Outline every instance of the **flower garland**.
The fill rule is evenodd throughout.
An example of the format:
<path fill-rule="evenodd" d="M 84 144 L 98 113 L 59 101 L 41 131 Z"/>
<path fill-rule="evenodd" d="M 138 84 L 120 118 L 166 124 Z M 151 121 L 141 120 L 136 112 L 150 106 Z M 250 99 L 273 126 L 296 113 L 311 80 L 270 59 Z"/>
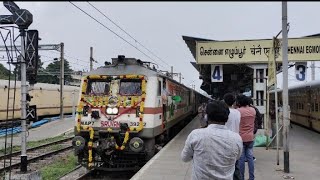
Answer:
<path fill-rule="evenodd" d="M 94 134 L 94 130 L 92 127 L 84 126 L 81 125 L 81 119 L 83 112 L 84 103 L 89 104 L 90 106 L 94 105 L 95 106 L 105 106 L 105 104 L 108 104 L 108 97 L 102 98 L 104 97 L 98 97 L 92 98 L 94 102 L 90 103 L 89 103 L 87 99 L 85 99 L 85 96 L 88 83 L 88 79 L 106 79 L 111 78 L 111 80 L 114 79 L 140 79 L 142 80 L 141 89 L 142 87 L 142 92 L 140 106 L 139 124 L 138 128 L 129 126 L 129 127 L 126 132 L 125 135 L 122 145 L 120 147 L 116 142 L 116 149 L 119 150 L 123 150 L 125 147 L 129 139 L 129 131 L 134 131 L 139 132 L 144 128 L 143 124 L 144 106 L 146 94 L 146 80 L 145 80 L 143 75 L 126 75 L 114 76 L 94 75 L 90 75 L 85 77 L 84 77 L 82 82 L 81 97 L 78 105 L 77 112 L 77 132 L 80 132 L 81 128 L 90 130 L 89 131 L 90 137 L 90 139 L 88 143 L 88 166 L 90 169 L 93 165 L 92 149 L 93 143 Z M 126 107 L 126 102 L 125 104 L 121 103 L 123 101 L 127 98 L 123 97 L 121 102 L 121 100 L 118 96 L 118 101 L 117 105 L 119 108 L 121 104 L 125 107 Z M 131 106 L 133 109 L 136 105 L 135 104 L 136 98 L 131 98 Z M 110 128 L 106 129 L 110 132 L 113 130 Z"/>

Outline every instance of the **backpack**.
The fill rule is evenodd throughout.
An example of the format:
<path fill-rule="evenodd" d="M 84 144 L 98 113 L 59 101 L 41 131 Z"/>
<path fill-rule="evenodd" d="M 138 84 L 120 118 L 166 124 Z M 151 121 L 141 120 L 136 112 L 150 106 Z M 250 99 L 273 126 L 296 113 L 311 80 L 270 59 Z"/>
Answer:
<path fill-rule="evenodd" d="M 255 120 L 254 125 L 254 134 L 256 134 L 257 130 L 262 128 L 263 116 L 256 107 L 252 106 L 255 110 L 256 112 Z"/>

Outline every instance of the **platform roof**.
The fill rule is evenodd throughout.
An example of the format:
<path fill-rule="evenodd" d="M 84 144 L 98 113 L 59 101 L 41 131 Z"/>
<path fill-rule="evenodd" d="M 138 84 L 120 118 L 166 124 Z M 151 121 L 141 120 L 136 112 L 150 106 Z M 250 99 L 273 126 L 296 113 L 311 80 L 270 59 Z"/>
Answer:
<path fill-rule="evenodd" d="M 233 64 L 229 64 L 223 65 L 224 73 L 224 77 L 226 77 L 223 83 L 216 83 L 218 82 L 212 83 L 211 80 L 211 64 L 198 64 L 194 61 L 190 62 L 199 73 L 199 79 L 204 80 L 200 88 L 205 91 L 210 95 L 221 97 L 226 91 L 231 91 L 237 89 L 240 91 L 249 86 L 252 85 L 252 74 L 253 72 L 251 68 L 244 64 L 239 64 L 237 65 Z M 216 40 L 203 38 L 188 36 L 182 36 L 183 41 L 184 40 L 188 47 L 195 60 L 196 58 L 196 41 L 218 41 Z M 231 74 L 237 76 L 237 81 L 230 81 Z M 319 37 L 320 33 L 316 34 L 304 36 L 305 37 Z"/>

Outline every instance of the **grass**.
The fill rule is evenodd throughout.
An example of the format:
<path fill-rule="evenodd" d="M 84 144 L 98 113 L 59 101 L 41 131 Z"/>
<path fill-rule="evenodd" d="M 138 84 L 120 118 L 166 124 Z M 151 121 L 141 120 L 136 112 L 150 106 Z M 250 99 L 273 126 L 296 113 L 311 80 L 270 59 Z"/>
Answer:
<path fill-rule="evenodd" d="M 59 144 L 55 144 L 57 145 L 50 146 L 50 150 L 53 151 L 55 151 L 63 148 L 63 146 Z"/>
<path fill-rule="evenodd" d="M 56 141 L 61 140 L 66 138 L 62 135 L 61 135 L 59 136 L 58 136 L 50 138 L 37 141 L 31 141 L 27 142 L 27 148 L 31 148 L 45 144 Z M 21 146 L 13 146 L 13 150 L 12 152 L 20 151 L 21 150 Z M 0 155 L 4 155 L 4 152 L 5 148 L 1 149 L 0 150 Z M 7 147 L 7 153 L 10 152 L 10 147 Z"/>
<path fill-rule="evenodd" d="M 76 167 L 77 165 L 77 159 L 76 157 L 72 152 L 65 157 L 61 158 L 45 167 L 41 168 L 40 172 L 43 180 L 55 180 L 59 178 L 62 175 L 70 171 Z"/>

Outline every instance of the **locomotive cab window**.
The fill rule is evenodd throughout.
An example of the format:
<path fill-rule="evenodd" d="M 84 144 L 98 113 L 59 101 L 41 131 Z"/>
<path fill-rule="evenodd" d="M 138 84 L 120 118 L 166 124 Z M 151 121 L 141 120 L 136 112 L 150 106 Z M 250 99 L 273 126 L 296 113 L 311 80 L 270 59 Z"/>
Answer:
<path fill-rule="evenodd" d="M 120 82 L 120 87 L 119 89 L 120 95 L 129 96 L 140 96 L 142 94 L 142 90 L 141 87 L 142 81 L 139 79 L 122 79 Z"/>
<path fill-rule="evenodd" d="M 105 80 L 90 80 L 88 83 L 88 85 L 86 93 L 88 95 L 109 95 L 110 91 L 110 82 Z"/>

